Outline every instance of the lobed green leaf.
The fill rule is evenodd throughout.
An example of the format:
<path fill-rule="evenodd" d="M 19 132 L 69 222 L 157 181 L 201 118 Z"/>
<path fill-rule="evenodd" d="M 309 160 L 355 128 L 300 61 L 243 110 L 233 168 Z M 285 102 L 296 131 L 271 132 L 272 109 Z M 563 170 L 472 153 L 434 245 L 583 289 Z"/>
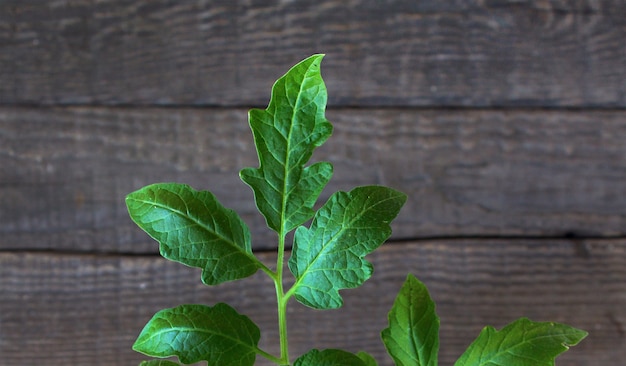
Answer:
<path fill-rule="evenodd" d="M 253 109 L 249 112 L 249 122 L 253 133 L 260 164 L 259 168 L 245 168 L 240 173 L 241 179 L 253 189 L 257 207 L 264 216 L 269 227 L 277 232 L 288 232 L 311 218 L 314 214 L 313 207 L 319 195 L 332 176 L 332 165 L 324 161 L 304 168 L 315 148 L 323 144 L 332 133 L 332 126 L 325 118 L 327 95 L 326 88 L 320 73 L 320 65 L 323 55 L 314 55 L 297 64 L 273 84 L 271 101 L 265 110 Z"/>
<path fill-rule="evenodd" d="M 212 307 L 201 305 L 182 305 L 174 308 L 162 310 L 156 313 L 143 329 L 133 346 L 134 350 L 152 357 L 163 357 L 178 356 L 182 363 L 187 364 L 203 361 L 207 361 L 209 366 L 220 366 L 224 365 L 241 366 L 253 366 L 258 350 L 258 344 L 260 337 L 260 330 L 249 318 L 236 312 L 237 311 L 225 303 L 219 303 Z"/>
<path fill-rule="evenodd" d="M 550 322 L 533 322 L 526 318 L 521 318 L 503 328 L 500 332 L 490 326 L 485 327 L 477 338 L 457 361 L 454 366 L 496 366 L 500 365 L 515 366 L 554 366 L 555 358 L 559 355 L 578 343 L 587 336 L 587 332 L 567 325 Z"/>
<path fill-rule="evenodd" d="M 252 253 L 249 229 L 235 212 L 222 206 L 212 193 L 205 191 L 197 191 L 187 185 L 174 183 L 161 183 L 147 186 L 128 195 L 126 201 L 129 213 L 133 221 L 153 238 L 160 243 L 160 252 L 163 257 L 194 267 L 202 268 L 202 281 L 209 286 L 246 277 L 254 274 L 262 265 Z"/>
<path fill-rule="evenodd" d="M 308 306 L 319 309 L 339 308 L 343 302 L 338 290 L 357 287 L 371 276 L 373 270 L 372 265 L 363 258 L 381 245 L 391 234 L 390 222 L 396 217 L 406 200 L 406 195 L 390 188 L 379 186 L 365 186 L 356 188 L 349 192 L 336 192 L 316 214 L 309 229 L 300 226 L 295 232 L 294 243 L 289 265 L 291 271 L 296 278 L 296 282 L 291 289 L 297 300 Z"/>
<path fill-rule="evenodd" d="M 435 311 L 435 303 L 431 298 L 425 285 L 412 275 L 408 275 L 388 315 L 389 327 L 382 331 L 381 336 L 388 352 L 397 366 L 437 366 L 439 345 L 439 329 L 440 321 Z"/>
<path fill-rule="evenodd" d="M 293 366 L 367 366 L 372 364 L 367 364 L 358 356 L 343 350 L 333 349 L 328 349 L 320 351 L 316 349 L 313 349 L 295 360 Z"/>

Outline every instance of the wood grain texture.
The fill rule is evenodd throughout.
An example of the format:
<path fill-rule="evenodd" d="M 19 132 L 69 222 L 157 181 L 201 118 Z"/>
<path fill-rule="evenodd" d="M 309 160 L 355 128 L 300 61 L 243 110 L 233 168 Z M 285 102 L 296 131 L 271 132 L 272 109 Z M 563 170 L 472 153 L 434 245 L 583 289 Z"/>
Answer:
<path fill-rule="evenodd" d="M 314 156 L 334 163 L 336 173 L 322 196 L 322 201 L 337 189 L 348 190 L 358 185 L 383 184 L 402 190 L 410 197 L 394 225 L 394 239 L 448 236 L 618 236 L 626 234 L 626 112 L 546 111 L 458 111 L 391 109 L 373 110 L 339 109 L 327 111 L 335 127 L 334 135 Z M 61 108 L 39 109 L 1 108 L 0 121 L 0 249 L 42 249 L 156 253 L 157 245 L 130 222 L 124 203 L 125 195 L 149 183 L 175 181 L 213 191 L 223 204 L 236 210 L 251 227 L 255 248 L 270 248 L 275 239 L 254 207 L 251 190 L 237 178 L 240 168 L 258 165 L 244 109 L 159 109 Z"/>
<path fill-rule="evenodd" d="M 386 245 L 369 257 L 375 267 L 375 274 L 362 288 L 343 291 L 345 306 L 337 311 L 314 311 L 294 302 L 290 303 L 289 319 L 292 355 L 296 356 L 311 347 L 325 348 L 338 347 L 353 351 L 366 350 L 372 353 L 382 365 L 392 365 L 377 335 L 386 325 L 386 315 L 399 288 L 410 271 L 428 286 L 437 304 L 437 311 L 441 318 L 441 364 L 451 364 L 487 323 L 500 328 L 517 317 L 526 316 L 537 321 L 558 321 L 588 330 L 591 336 L 557 360 L 557 365 L 591 366 L 620 364 L 626 356 L 626 240 L 552 240 L 480 241 L 464 240 L 459 241 L 433 241 Z M 208 288 L 199 282 L 199 271 L 156 257 L 128 257 L 85 255 L 59 255 L 0 253 L 0 361 L 7 366 L 39 364 L 53 365 L 133 365 L 143 357 L 129 350 L 132 342 L 147 320 L 159 309 L 186 303 L 206 303 L 227 302 L 252 318 L 262 329 L 261 348 L 277 352 L 275 317 L 272 304 L 274 292 L 271 282 L 261 273 L 246 280 Z M 273 263 L 275 255 L 261 254 L 263 261 Z"/>
<path fill-rule="evenodd" d="M 98 2 L 71 0 L 67 1 L 3 1 L 0 8 L 0 104 L 22 104 L 252 105 L 266 104 L 272 82 L 290 66 L 313 53 L 327 53 L 323 69 L 331 94 L 331 105 L 425 106 L 510 106 L 514 105 L 626 107 L 626 4 L 623 0 L 583 1 L 542 0 L 392 1 L 383 3 L 360 0 L 293 1 L 259 0 L 174 2 L 170 1 L 106 0 Z"/>
<path fill-rule="evenodd" d="M 391 304 L 408 271 L 415 274 L 429 286 L 442 319 L 441 364 L 451 364 L 487 323 L 500 328 L 517 317 L 564 322 L 590 331 L 589 338 L 557 360 L 557 365 L 589 366 L 622 364 L 626 356 L 626 63 L 626 2 L 622 0 L 536 0 L 308 1 L 260 0 L 170 1 L 110 0 L 0 1 L 0 365 L 132 365 L 144 358 L 130 350 L 135 337 L 156 310 L 185 303 L 229 302 L 263 328 L 262 348 L 278 353 L 272 286 L 262 273 L 244 281 L 208 288 L 200 283 L 199 271 L 157 257 L 157 245 L 130 221 L 123 201 L 126 194 L 152 182 L 177 181 L 214 192 L 223 204 L 238 211 L 252 229 L 255 252 L 271 266 L 275 239 L 254 207 L 251 192 L 238 178 L 240 168 L 258 165 L 246 117 L 248 106 L 266 106 L 273 81 L 295 63 L 314 53 L 327 53 L 321 70 L 330 92 L 328 117 L 335 126 L 334 135 L 313 157 L 334 163 L 336 173 L 321 198 L 361 184 L 384 184 L 406 192 L 410 199 L 394 224 L 394 240 L 369 257 L 377 271 L 363 288 L 342 292 L 346 305 L 339 311 L 314 311 L 292 302 L 289 313 L 292 358 L 312 347 L 370 351 L 383 366 L 391 364 L 378 337 Z"/>

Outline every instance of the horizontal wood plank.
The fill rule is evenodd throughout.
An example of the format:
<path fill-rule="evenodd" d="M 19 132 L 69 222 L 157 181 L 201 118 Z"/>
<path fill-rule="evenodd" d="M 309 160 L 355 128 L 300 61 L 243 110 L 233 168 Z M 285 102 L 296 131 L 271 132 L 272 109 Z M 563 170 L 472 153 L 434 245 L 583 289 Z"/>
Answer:
<path fill-rule="evenodd" d="M 358 185 L 384 184 L 406 192 L 410 198 L 394 225 L 394 239 L 451 236 L 617 236 L 626 234 L 626 112 L 542 111 L 459 111 L 391 109 L 372 110 L 334 109 L 326 113 L 335 126 L 334 135 L 313 157 L 334 163 L 335 175 L 322 195 L 322 201 L 337 189 L 348 190 Z M 223 204 L 236 210 L 251 227 L 255 248 L 271 248 L 275 240 L 254 206 L 251 190 L 238 179 L 239 169 L 258 165 L 245 110 L 235 109 L 1 108 L 0 117 L 0 249 L 86 250 L 145 253 L 157 251 L 156 245 L 131 222 L 125 209 L 124 196 L 136 189 L 155 182 L 174 181 L 213 191 Z"/>
<path fill-rule="evenodd" d="M 433 241 L 385 245 L 369 258 L 375 266 L 375 274 L 362 288 L 342 291 L 346 303 L 341 310 L 315 311 L 294 302 L 290 302 L 289 321 L 292 356 L 298 355 L 310 348 L 342 348 L 353 351 L 365 350 L 372 353 L 382 365 L 392 365 L 379 339 L 379 331 L 386 326 L 386 316 L 397 292 L 408 273 L 413 273 L 429 287 L 441 319 L 441 363 L 450 365 L 487 323 L 499 328 L 519 317 L 526 316 L 534 320 L 563 322 L 590 331 L 589 337 L 557 360 L 557 365 L 594 366 L 599 364 L 618 365 L 626 358 L 626 281 L 626 240 L 543 240 L 539 241 L 463 240 L 459 241 Z M 227 302 L 253 319 L 262 329 L 261 348 L 276 353 L 278 349 L 273 302 L 274 292 L 272 283 L 262 274 L 240 281 L 209 288 L 199 283 L 199 271 L 156 257 L 129 256 L 59 255 L 40 253 L 0 253 L 0 359 L 4 365 L 80 365 L 134 365 L 143 357 L 130 350 L 133 341 L 147 320 L 159 309 L 186 303 L 206 303 Z M 260 254 L 268 264 L 275 260 L 275 255 Z"/>
<path fill-rule="evenodd" d="M 347 2 L 338 0 L 312 1 L 212 1 L 190 2 L 118 0 L 92 2 L 70 1 L 3 2 L 0 7 L 0 104 L 64 104 L 261 105 L 267 102 L 272 82 L 298 61 L 314 53 L 327 53 L 323 69 L 330 91 L 332 105 L 425 106 L 508 106 L 512 105 L 626 107 L 626 3 L 621 0 L 585 1 L 530 0 L 526 1 L 393 1 L 384 4 L 361 0 Z"/>

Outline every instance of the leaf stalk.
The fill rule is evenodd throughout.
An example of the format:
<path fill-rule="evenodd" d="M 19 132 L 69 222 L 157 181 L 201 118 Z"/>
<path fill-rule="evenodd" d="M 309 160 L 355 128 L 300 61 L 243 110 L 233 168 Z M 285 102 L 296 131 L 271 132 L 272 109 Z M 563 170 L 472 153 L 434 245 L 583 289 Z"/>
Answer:
<path fill-rule="evenodd" d="M 258 354 L 276 364 L 282 364 L 283 360 L 259 348 L 256 349 L 257 354 Z"/>

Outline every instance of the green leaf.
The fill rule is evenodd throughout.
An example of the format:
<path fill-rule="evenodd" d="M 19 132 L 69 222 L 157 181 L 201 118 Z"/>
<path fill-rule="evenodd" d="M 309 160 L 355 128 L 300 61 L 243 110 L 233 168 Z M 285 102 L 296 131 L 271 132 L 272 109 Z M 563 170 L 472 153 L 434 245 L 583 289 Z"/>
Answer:
<path fill-rule="evenodd" d="M 146 361 L 142 361 L 139 365 L 140 366 L 180 366 L 180 364 L 176 362 L 165 360 L 150 360 Z"/>
<path fill-rule="evenodd" d="M 322 190 L 332 176 L 332 165 L 324 161 L 304 168 L 315 148 L 323 144 L 332 132 L 332 125 L 325 119 L 325 110 L 327 98 L 326 88 L 320 73 L 320 65 L 323 55 L 314 55 L 298 63 L 274 84 L 271 99 L 266 110 L 252 109 L 249 113 L 249 120 L 258 154 L 260 167 L 243 169 L 240 173 L 241 179 L 253 189 L 257 207 L 264 216 L 269 227 L 277 232 L 289 232 L 312 217 L 314 213 L 313 206 Z"/>
<path fill-rule="evenodd" d="M 214 195 L 207 191 L 196 191 L 187 185 L 172 183 L 162 183 L 147 186 L 128 195 L 126 201 L 129 213 L 135 223 L 160 243 L 160 252 L 163 257 L 194 267 L 202 268 L 202 281 L 209 286 L 228 281 L 244 278 L 253 274 L 261 267 L 261 263 L 252 254 L 249 229 L 235 212 L 222 206 L 217 200 Z"/>
<path fill-rule="evenodd" d="M 369 366 L 360 357 L 346 351 L 335 349 L 328 349 L 321 351 L 313 349 L 295 360 L 293 366 Z"/>
<path fill-rule="evenodd" d="M 310 228 L 300 227 L 295 232 L 293 251 L 289 263 L 289 268 L 296 278 L 296 282 L 290 291 L 294 293 L 298 301 L 308 306 L 319 309 L 339 308 L 343 302 L 338 290 L 357 287 L 371 276 L 373 270 L 372 265 L 363 258 L 381 245 L 391 234 L 390 222 L 395 218 L 406 200 L 406 195 L 390 188 L 378 186 L 355 187 L 351 192 L 336 192 L 316 214 Z"/>
<path fill-rule="evenodd" d="M 516 366 L 553 366 L 556 356 L 568 350 L 570 346 L 574 346 L 587 336 L 587 332 L 567 325 L 550 322 L 533 322 L 525 318 L 521 318 L 503 328 L 500 332 L 490 326 L 485 327 L 477 338 L 457 361 L 454 366 L 495 366 L 499 365 Z"/>
<path fill-rule="evenodd" d="M 182 363 L 187 364 L 202 361 L 208 361 L 209 366 L 231 365 L 236 366 L 250 366 L 254 364 L 258 349 L 257 345 L 260 338 L 259 328 L 247 317 L 236 312 L 237 311 L 225 303 L 219 303 L 212 307 L 201 305 L 183 305 L 157 312 L 144 328 L 133 346 L 134 350 L 152 357 L 163 357 L 178 356 Z"/>
<path fill-rule="evenodd" d="M 364 366 L 379 366 L 374 358 L 374 357 L 367 353 L 362 351 L 361 351 L 356 354 L 364 363 Z"/>
<path fill-rule="evenodd" d="M 381 335 L 388 352 L 397 366 L 437 366 L 439 345 L 439 327 L 440 321 L 435 311 L 435 303 L 431 298 L 425 285 L 413 276 L 408 275 L 388 315 L 389 327 L 382 331 Z"/>

